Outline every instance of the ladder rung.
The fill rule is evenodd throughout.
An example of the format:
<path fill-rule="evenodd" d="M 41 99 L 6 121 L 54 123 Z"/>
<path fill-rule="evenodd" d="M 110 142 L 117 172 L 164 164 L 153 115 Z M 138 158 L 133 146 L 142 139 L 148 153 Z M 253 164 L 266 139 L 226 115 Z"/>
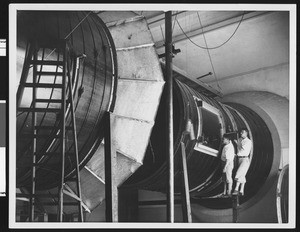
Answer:
<path fill-rule="evenodd" d="M 80 202 L 78 201 L 76 202 L 64 202 L 63 205 L 66 206 L 78 206 L 79 203 L 80 205 Z M 49 202 L 43 202 L 43 205 L 48 206 L 55 206 L 59 203 Z"/>
<path fill-rule="evenodd" d="M 62 129 L 60 127 L 54 126 L 35 126 L 35 129 L 40 130 L 53 130 L 56 129 L 54 130 Z M 66 126 L 65 129 L 67 130 L 71 130 L 74 128 L 71 126 Z"/>
<path fill-rule="evenodd" d="M 18 111 L 29 112 L 49 112 L 56 113 L 61 111 L 61 109 L 57 108 L 32 108 L 24 107 L 20 107 L 19 106 Z"/>
<path fill-rule="evenodd" d="M 55 126 L 35 126 L 35 129 L 42 130 L 47 130 L 60 129 L 59 127 Z"/>
<path fill-rule="evenodd" d="M 22 197 L 29 198 L 33 197 L 46 198 L 56 198 L 59 196 L 56 194 L 28 194 L 20 193 L 16 193 L 16 197 Z"/>
<path fill-rule="evenodd" d="M 42 83 L 35 83 L 37 84 L 30 83 L 26 83 L 22 86 L 26 87 L 30 87 L 34 88 L 32 87 L 41 88 L 63 88 L 63 85 L 62 84 L 58 84 Z"/>
<path fill-rule="evenodd" d="M 46 152 L 42 153 L 36 153 L 37 156 L 60 156 L 61 154 L 61 152 Z M 66 152 L 65 155 L 68 156 L 72 155 L 74 153 Z M 24 155 L 24 157 L 32 157 L 32 154 L 26 154 L 28 155 Z M 22 167 L 31 167 L 28 165 L 26 166 L 19 166 Z M 75 181 L 76 181 L 75 177 L 74 180 Z M 73 180 L 72 178 L 71 181 Z"/>
<path fill-rule="evenodd" d="M 39 153 L 36 155 L 43 156 L 52 156 L 59 155 L 62 153 L 56 152 L 47 152 L 43 153 Z"/>
<path fill-rule="evenodd" d="M 63 61 L 58 61 L 42 60 L 35 60 L 37 61 L 32 60 L 31 62 L 32 64 L 41 65 L 49 65 L 60 66 L 64 64 Z"/>
<path fill-rule="evenodd" d="M 41 103 L 62 103 L 62 100 L 60 99 L 36 99 L 36 102 Z"/>
<path fill-rule="evenodd" d="M 39 71 L 35 73 L 38 75 L 51 76 L 63 76 L 63 73 L 61 72 L 42 72 L 44 71 L 40 72 Z"/>
<path fill-rule="evenodd" d="M 41 135 L 42 134 L 37 134 L 33 136 L 35 137 L 33 138 L 60 138 L 60 135 L 49 135 L 45 134 Z"/>
<path fill-rule="evenodd" d="M 25 133 L 24 134 L 20 134 L 19 137 L 24 138 L 32 139 L 33 138 L 60 138 L 60 135 L 42 135 L 38 134 L 36 135 Z"/>

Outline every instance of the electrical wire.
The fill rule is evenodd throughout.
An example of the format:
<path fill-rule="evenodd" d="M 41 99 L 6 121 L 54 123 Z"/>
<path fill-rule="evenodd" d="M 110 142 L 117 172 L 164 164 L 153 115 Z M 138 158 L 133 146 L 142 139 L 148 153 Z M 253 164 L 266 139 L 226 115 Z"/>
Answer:
<path fill-rule="evenodd" d="M 206 49 L 209 57 L 210 61 L 213 71 L 215 78 L 217 82 L 217 85 L 221 91 L 221 88 L 219 84 L 218 80 L 214 67 L 210 53 L 209 49 Z M 204 31 L 203 32 L 203 28 L 200 17 L 198 13 L 197 11 L 197 14 L 199 19 L 200 25 L 202 29 L 202 33 L 205 43 L 206 47 L 208 47 Z"/>
<path fill-rule="evenodd" d="M 90 14 L 91 13 L 93 12 L 91 11 L 87 12 L 89 13 L 76 25 L 65 37 L 64 40 L 66 40 L 79 26 Z M 56 51 L 56 48 L 54 48 L 48 55 L 45 59 L 46 59 Z"/>
<path fill-rule="evenodd" d="M 240 25 L 243 20 L 245 13 L 244 11 L 243 14 L 236 28 L 233 33 L 226 41 L 219 45 L 214 47 L 204 47 L 200 45 L 199 45 L 193 41 L 191 39 L 184 31 L 177 19 L 176 20 L 177 23 L 183 33 L 188 40 L 196 46 L 203 49 L 215 49 L 219 48 L 224 45 L 231 40 L 231 39 L 235 34 Z M 201 25 L 202 30 L 203 32 L 203 28 Z M 198 16 L 199 18 L 199 15 L 197 11 Z"/>
<path fill-rule="evenodd" d="M 165 40 L 162 27 L 161 26 L 160 24 L 161 33 L 162 33 L 163 40 L 165 43 Z"/>
<path fill-rule="evenodd" d="M 173 34 L 175 26 L 175 23 L 177 19 L 176 20 L 179 11 L 178 10 L 175 14 L 175 16 L 172 29 L 172 36 Z M 165 41 L 163 30 L 160 24 L 161 34 L 162 32 L 163 41 Z"/>
<path fill-rule="evenodd" d="M 179 11 L 178 10 L 176 14 L 175 12 L 174 24 L 173 22 L 172 32 L 172 36 L 173 34 L 174 29 L 177 16 Z"/>

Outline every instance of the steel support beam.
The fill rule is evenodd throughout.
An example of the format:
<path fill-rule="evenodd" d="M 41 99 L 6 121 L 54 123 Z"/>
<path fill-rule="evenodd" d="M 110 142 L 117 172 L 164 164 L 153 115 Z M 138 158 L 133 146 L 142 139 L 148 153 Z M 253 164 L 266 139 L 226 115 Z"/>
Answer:
<path fill-rule="evenodd" d="M 189 190 L 189 186 L 188 177 L 187 166 L 186 157 L 185 146 L 184 142 L 181 142 L 181 151 L 182 171 L 181 176 L 182 174 L 182 190 L 181 194 L 182 200 L 182 208 L 183 218 L 183 222 L 186 222 L 191 223 L 192 221 L 191 208 Z"/>
<path fill-rule="evenodd" d="M 166 41 L 165 45 L 166 63 L 166 68 L 165 72 L 167 96 L 167 122 L 168 126 L 167 137 L 167 156 L 168 178 L 167 201 L 167 222 L 174 223 L 174 159 L 173 124 L 173 94 L 172 61 L 172 13 L 173 12 L 169 11 L 165 13 L 165 22 L 166 28 L 165 26 Z"/>
<path fill-rule="evenodd" d="M 77 191 L 78 209 L 78 220 L 79 222 L 83 222 L 83 211 L 82 207 L 83 207 L 81 196 L 81 186 L 80 179 L 79 160 L 78 148 L 77 133 L 76 128 L 75 109 L 73 104 L 74 102 L 73 95 L 71 89 L 72 91 L 72 80 L 70 72 L 70 70 L 67 70 L 68 75 L 68 87 L 70 92 L 69 93 L 70 103 L 71 119 L 73 128 L 72 132 L 74 141 L 74 145 L 76 164 L 76 168 L 75 166 L 76 172 L 76 187 Z M 77 57 L 76 59 L 76 64 L 73 71 L 75 77 L 76 77 L 79 65 L 79 61 Z M 68 62 L 68 67 L 70 66 Z"/>
<path fill-rule="evenodd" d="M 106 222 L 118 222 L 118 191 L 116 174 L 117 172 L 117 158 L 116 149 L 113 141 L 112 128 L 112 120 L 113 116 L 110 112 L 106 112 L 105 118 L 105 191 L 106 213 Z"/>
<path fill-rule="evenodd" d="M 30 205 L 30 209 L 29 222 L 32 222 L 34 219 L 35 206 L 34 208 L 35 201 L 35 197 L 36 177 L 36 154 L 37 142 L 35 137 L 33 137 L 32 144 L 32 181 L 31 192 Z M 37 77 L 36 72 L 37 74 L 37 68 L 35 64 L 33 67 L 33 80 L 32 96 L 32 110 L 33 108 L 32 117 L 32 135 L 35 136 L 37 132 L 35 128 L 35 127 L 37 123 L 37 116 L 35 111 L 36 107 L 36 96 L 37 92 L 35 86 L 35 85 L 37 81 Z M 33 51 L 34 60 L 37 60 L 37 50 L 36 46 L 34 46 L 34 53 Z"/>

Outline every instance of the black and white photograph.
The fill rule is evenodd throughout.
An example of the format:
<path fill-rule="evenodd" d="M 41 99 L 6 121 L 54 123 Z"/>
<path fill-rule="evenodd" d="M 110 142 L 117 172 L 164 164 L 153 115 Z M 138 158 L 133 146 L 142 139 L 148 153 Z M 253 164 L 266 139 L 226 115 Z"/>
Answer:
<path fill-rule="evenodd" d="M 1 117 L 0 124 L 0 179 L 0 197 L 2 197 L 6 195 L 6 184 L 5 186 L 6 180 L 6 135 L 6 101 L 4 100 L 0 100 L 0 119 Z"/>
<path fill-rule="evenodd" d="M 9 75 L 9 153 L 6 157 L 9 161 L 9 207 L 8 222 L 10 228 L 192 228 L 295 228 L 296 222 L 296 5 L 290 4 L 81 4 L 9 4 L 9 41 L 8 45 Z"/>

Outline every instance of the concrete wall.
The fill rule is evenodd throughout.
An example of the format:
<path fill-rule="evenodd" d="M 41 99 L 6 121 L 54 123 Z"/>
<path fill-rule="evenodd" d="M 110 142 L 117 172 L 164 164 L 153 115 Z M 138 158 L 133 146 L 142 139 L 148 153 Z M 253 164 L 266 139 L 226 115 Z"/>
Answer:
<path fill-rule="evenodd" d="M 250 72 L 241 73 L 240 75 L 234 75 L 225 77 L 220 80 L 219 83 L 220 86 L 224 95 L 225 96 L 236 92 L 249 91 L 261 91 L 273 93 L 285 98 L 288 99 L 290 98 L 289 93 L 290 89 L 289 87 L 290 83 L 289 68 L 289 63 L 283 63 L 278 65 L 265 67 L 254 70 Z M 218 89 L 216 81 L 209 82 L 207 83 Z"/>

